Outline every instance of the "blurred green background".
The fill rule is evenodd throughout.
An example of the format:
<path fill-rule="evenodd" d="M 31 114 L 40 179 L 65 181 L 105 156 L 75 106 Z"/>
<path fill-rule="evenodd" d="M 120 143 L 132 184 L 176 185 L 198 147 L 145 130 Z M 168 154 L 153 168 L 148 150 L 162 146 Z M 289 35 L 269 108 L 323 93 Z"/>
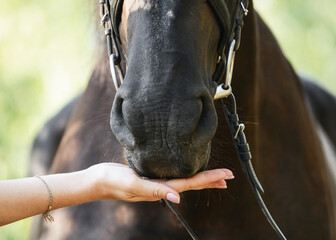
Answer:
<path fill-rule="evenodd" d="M 18 178 L 26 176 L 30 147 L 35 134 L 47 119 L 55 113 L 68 101 L 85 87 L 96 57 L 95 47 L 97 34 L 95 28 L 97 20 L 94 16 L 94 7 L 97 1 L 67 0 L 48 1 L 36 0 L 0 0 L 0 180 Z M 309 1 L 297 0 L 254 0 L 255 5 L 278 39 L 285 53 L 298 72 L 311 76 L 335 94 L 336 92 L 336 1 L 332 0 Z M 0 239 L 27 239 L 29 228 L 30 218 L 4 227 L 0 228 Z"/>

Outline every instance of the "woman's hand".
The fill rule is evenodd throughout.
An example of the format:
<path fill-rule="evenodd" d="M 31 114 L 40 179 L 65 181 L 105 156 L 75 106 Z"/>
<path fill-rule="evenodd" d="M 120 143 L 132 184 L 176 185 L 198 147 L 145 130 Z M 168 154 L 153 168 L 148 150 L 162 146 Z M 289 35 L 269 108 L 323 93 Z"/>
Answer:
<path fill-rule="evenodd" d="M 218 188 L 222 189 L 227 187 L 225 180 L 233 179 L 234 177 L 231 171 L 227 169 L 218 169 L 201 172 L 192 177 L 183 179 L 163 180 L 152 180 L 139 177 L 132 169 L 125 165 L 113 163 L 103 163 L 92 166 L 87 171 L 92 175 L 96 177 L 97 181 L 95 187 L 101 195 L 103 199 L 115 199 L 134 202 L 139 201 L 156 201 L 162 199 L 166 199 L 175 203 L 180 203 L 180 198 L 179 193 L 190 190 L 199 190 L 207 188 Z"/>

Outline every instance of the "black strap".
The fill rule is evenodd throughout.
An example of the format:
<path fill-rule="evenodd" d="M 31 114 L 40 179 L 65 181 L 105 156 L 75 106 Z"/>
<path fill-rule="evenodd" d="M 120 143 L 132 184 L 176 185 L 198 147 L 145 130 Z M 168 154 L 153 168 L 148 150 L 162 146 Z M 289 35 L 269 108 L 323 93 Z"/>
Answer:
<path fill-rule="evenodd" d="M 176 216 L 188 232 L 192 239 L 195 240 L 199 240 L 199 238 L 197 236 L 188 224 L 186 220 L 183 217 L 178 211 L 172 202 L 168 201 L 164 199 L 161 199 L 160 201 L 163 206 L 168 206 L 170 209 Z"/>
<path fill-rule="evenodd" d="M 122 8 L 124 0 L 106 0 L 111 2 L 111 15 L 113 26 L 114 31 L 117 37 L 119 38 L 119 25 L 121 21 Z"/>
<path fill-rule="evenodd" d="M 221 26 L 221 35 L 220 40 L 218 46 L 218 55 L 222 57 L 223 55 L 224 49 L 227 44 L 230 32 L 229 33 L 229 29 L 231 29 L 230 17 L 230 13 L 224 0 L 208 0 L 209 5 L 211 6 Z"/>
<path fill-rule="evenodd" d="M 246 16 L 248 12 L 249 0 L 237 0 L 236 3 L 234 13 L 234 17 L 233 15 L 231 26 L 232 24 L 232 26 L 229 38 L 229 42 L 231 42 L 234 38 L 236 41 L 235 51 L 237 51 L 240 46 L 241 38 L 241 33 L 244 23 L 243 19 L 245 14 Z M 233 3 L 232 6 L 233 8 Z"/>
<path fill-rule="evenodd" d="M 264 191 L 256 175 L 251 162 L 252 157 L 247 140 L 245 134 L 243 130 L 242 124 L 239 124 L 239 119 L 237 113 L 236 105 L 236 101 L 232 92 L 230 96 L 231 104 L 231 111 L 229 111 L 223 100 L 224 99 L 220 99 L 221 105 L 223 110 L 226 117 L 227 123 L 230 129 L 232 137 L 237 153 L 239 161 L 252 189 L 253 192 L 260 207 L 266 218 L 277 234 L 279 239 L 286 240 L 286 238 L 277 225 L 266 206 L 259 192 L 264 192 Z"/>

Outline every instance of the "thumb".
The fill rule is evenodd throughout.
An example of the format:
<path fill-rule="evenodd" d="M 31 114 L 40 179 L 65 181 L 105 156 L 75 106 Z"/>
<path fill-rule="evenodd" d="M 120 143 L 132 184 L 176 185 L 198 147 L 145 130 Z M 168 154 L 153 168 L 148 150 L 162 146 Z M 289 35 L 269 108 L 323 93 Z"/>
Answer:
<path fill-rule="evenodd" d="M 172 188 L 158 181 L 149 180 L 141 179 L 140 184 L 141 185 L 137 188 L 138 190 L 140 195 L 153 200 L 154 201 L 161 199 L 165 199 L 177 204 L 180 202 L 180 198 L 179 193 Z"/>

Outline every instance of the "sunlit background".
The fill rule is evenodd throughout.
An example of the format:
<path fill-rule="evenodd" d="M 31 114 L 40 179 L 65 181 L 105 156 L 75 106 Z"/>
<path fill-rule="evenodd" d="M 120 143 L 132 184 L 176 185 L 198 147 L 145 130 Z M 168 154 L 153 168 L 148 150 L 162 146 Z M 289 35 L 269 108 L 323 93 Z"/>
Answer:
<path fill-rule="evenodd" d="M 74 96 L 84 89 L 93 67 L 97 53 L 95 52 L 96 34 L 93 7 L 98 1 L 92 2 L 80 0 L 60 0 L 54 1 L 32 0 L 0 0 L 0 180 L 26 177 L 30 147 L 35 134 L 47 119 L 54 114 L 67 102 Z M 297 0 L 254 0 L 255 4 L 261 15 L 268 24 L 279 41 L 285 53 L 298 72 L 311 76 L 322 85 L 336 94 L 336 1 L 332 0 L 309 1 Z M 27 239 L 29 228 L 30 218 L 4 227 L 0 228 L 0 239 L 10 240 Z"/>

